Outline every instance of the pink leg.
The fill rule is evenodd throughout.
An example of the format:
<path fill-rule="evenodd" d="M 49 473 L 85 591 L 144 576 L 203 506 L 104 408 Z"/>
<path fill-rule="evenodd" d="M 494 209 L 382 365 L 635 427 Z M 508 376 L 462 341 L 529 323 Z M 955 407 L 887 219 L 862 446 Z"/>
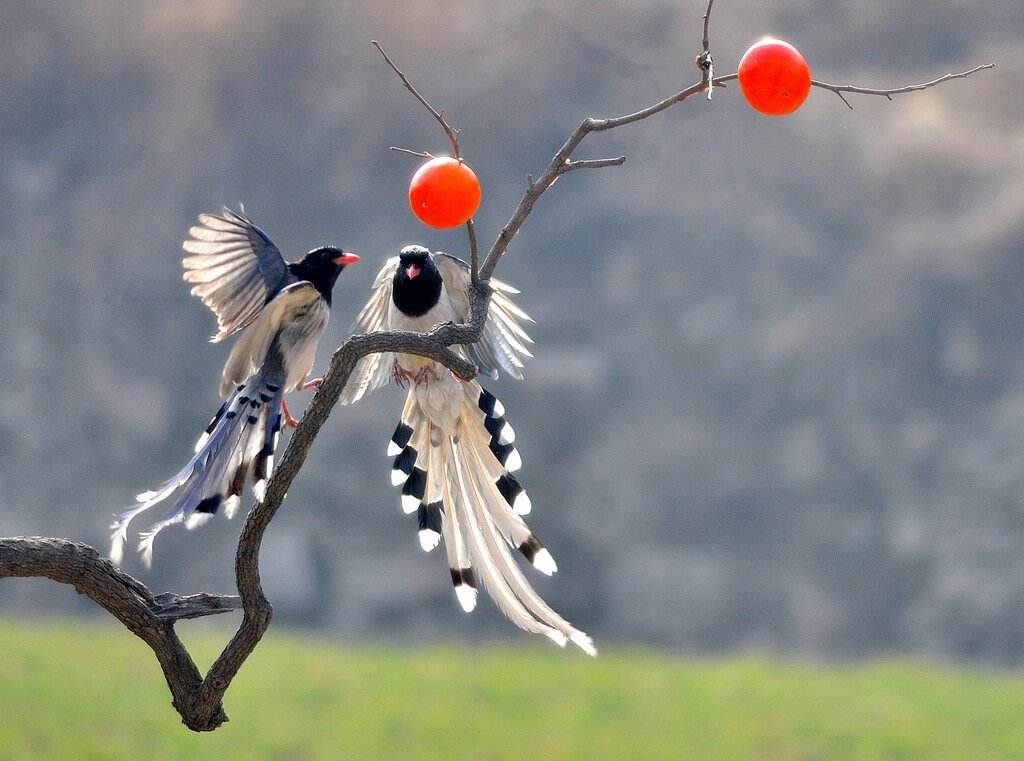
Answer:
<path fill-rule="evenodd" d="M 283 397 L 281 401 L 281 406 L 284 426 L 291 428 L 296 428 L 298 424 L 298 420 L 291 415 L 287 403 Z M 319 389 L 322 384 L 322 378 L 315 378 L 304 383 L 299 390 L 308 390 L 312 388 Z"/>
<path fill-rule="evenodd" d="M 281 403 L 281 407 L 284 427 L 295 428 L 298 426 L 298 421 L 291 415 L 286 402 L 282 397 Z"/>

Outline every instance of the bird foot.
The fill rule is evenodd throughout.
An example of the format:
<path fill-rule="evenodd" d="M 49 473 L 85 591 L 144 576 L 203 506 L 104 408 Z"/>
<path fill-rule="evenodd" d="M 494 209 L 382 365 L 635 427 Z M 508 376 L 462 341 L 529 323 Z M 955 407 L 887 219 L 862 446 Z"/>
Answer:
<path fill-rule="evenodd" d="M 392 368 L 392 380 L 397 384 L 403 388 L 410 382 L 417 386 L 424 384 L 432 380 L 439 380 L 439 377 L 432 366 L 423 366 L 414 371 L 404 368 L 396 361 Z"/>
<path fill-rule="evenodd" d="M 284 426 L 290 428 L 297 428 L 298 422 L 291 414 L 286 402 L 282 397 L 281 404 L 282 418 Z"/>
<path fill-rule="evenodd" d="M 436 381 L 440 379 L 437 374 L 431 366 L 427 365 L 419 368 L 413 377 L 413 381 L 417 386 L 428 382 L 431 380 Z"/>
<path fill-rule="evenodd" d="M 282 397 L 281 404 L 283 426 L 295 429 L 298 425 L 298 420 L 291 415 L 286 401 Z M 300 388 L 300 390 L 319 389 L 323 382 L 323 378 L 316 378 L 305 382 Z"/>

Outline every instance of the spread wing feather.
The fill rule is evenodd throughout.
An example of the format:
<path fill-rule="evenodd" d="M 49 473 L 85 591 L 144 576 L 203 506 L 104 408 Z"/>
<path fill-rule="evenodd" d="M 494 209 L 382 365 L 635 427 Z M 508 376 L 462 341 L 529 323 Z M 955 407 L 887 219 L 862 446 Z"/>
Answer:
<path fill-rule="evenodd" d="M 183 249 L 191 255 L 183 259 L 183 280 L 194 284 L 191 293 L 199 297 L 217 316 L 218 332 L 211 340 L 217 342 L 234 334 L 254 321 L 262 310 L 293 278 L 281 253 L 262 230 L 243 213 L 225 208 L 221 215 L 200 214 L 199 224 L 190 229 L 190 238 L 183 242 Z"/>
<path fill-rule="evenodd" d="M 520 293 L 517 289 L 499 280 L 491 278 L 491 285 L 493 289 L 488 316 L 484 326 L 483 334 L 479 343 L 465 347 L 470 357 L 480 368 L 482 372 L 496 378 L 502 369 L 512 377 L 521 380 L 525 359 L 533 357 L 526 344 L 534 343 L 522 326 L 520 322 L 533 322 L 531 318 L 511 300 L 511 296 Z M 467 320 L 469 312 L 469 291 L 471 276 L 468 263 L 454 256 L 440 252 L 434 254 L 434 260 L 444 282 L 446 290 L 460 320 Z"/>
<path fill-rule="evenodd" d="M 378 273 L 373 283 L 371 297 L 357 316 L 353 329 L 357 333 L 369 333 L 386 330 L 388 310 L 392 297 L 392 281 L 400 258 L 396 256 L 388 259 Z M 360 360 L 353 371 L 340 398 L 341 404 L 353 404 L 370 392 L 386 384 L 390 381 L 394 355 L 390 353 L 370 354 Z"/>

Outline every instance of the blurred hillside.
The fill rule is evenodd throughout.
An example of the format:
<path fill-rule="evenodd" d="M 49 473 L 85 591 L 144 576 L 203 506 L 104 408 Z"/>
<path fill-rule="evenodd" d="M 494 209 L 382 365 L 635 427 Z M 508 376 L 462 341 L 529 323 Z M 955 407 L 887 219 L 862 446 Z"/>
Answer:
<path fill-rule="evenodd" d="M 768 32 L 798 44 L 819 79 L 892 87 L 997 60 L 998 70 L 893 101 L 856 97 L 852 113 L 830 93 L 816 91 L 796 117 L 777 121 L 756 116 L 731 88 L 587 143 L 580 157 L 628 153 L 626 167 L 565 177 L 538 205 L 498 273 L 521 288 L 537 345 L 525 384 L 493 383 L 517 429 L 538 531 L 563 569 L 537 585 L 554 606 L 599 639 L 712 650 L 741 647 L 844 656 L 901 649 L 1019 664 L 1024 655 L 1024 126 L 1019 98 L 1024 21 L 1019 2 L 723 2 L 714 9 L 713 46 L 719 71 L 731 71 L 748 44 Z M 343 274 L 320 360 L 344 337 L 381 260 L 412 241 L 461 254 L 463 235 L 423 229 L 407 211 L 404 191 L 415 160 L 386 151 L 389 144 L 443 152 L 443 137 L 368 46 L 377 38 L 462 131 L 462 146 L 486 188 L 477 228 L 487 244 L 518 201 L 526 174 L 537 173 L 580 118 L 631 112 L 693 82 L 702 3 L 635 3 L 319 2 L 273 5 L 214 0 L 144 2 L 8 0 L 0 8 L 0 245 L 6 274 L 0 281 L 0 533 L 67 536 L 106 546 L 109 516 L 178 468 L 217 402 L 215 386 L 227 347 L 205 343 L 215 322 L 180 280 L 180 243 L 197 212 L 241 202 L 289 257 L 329 241 L 363 253 L 365 263 Z M 266 587 L 281 617 L 351 637 L 411 641 L 522 638 L 487 604 L 468 619 L 455 606 L 442 556 L 422 554 L 389 482 L 385 444 L 400 411 L 401 393 L 388 388 L 357 408 L 337 410 L 269 535 L 263 562 Z M 202 531 L 161 534 L 152 572 L 128 566 L 155 589 L 230 591 L 237 524 L 218 520 Z M 90 604 L 43 582 L 0 583 L 0 608 L 6 616 L 50 606 L 92 612 Z"/>

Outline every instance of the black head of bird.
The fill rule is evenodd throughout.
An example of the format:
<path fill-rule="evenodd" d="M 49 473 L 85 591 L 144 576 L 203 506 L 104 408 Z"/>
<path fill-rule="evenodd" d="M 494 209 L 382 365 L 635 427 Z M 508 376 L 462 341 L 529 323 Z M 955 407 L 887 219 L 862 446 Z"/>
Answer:
<path fill-rule="evenodd" d="M 329 304 L 331 300 L 331 294 L 336 281 L 342 270 L 348 265 L 359 261 L 360 257 L 354 253 L 346 252 L 336 247 L 328 246 L 314 249 L 309 252 L 298 262 L 293 262 L 288 265 L 293 275 L 300 280 L 305 280 L 313 284 Z"/>
<path fill-rule="evenodd" d="M 416 317 L 425 314 L 437 304 L 440 297 L 443 282 L 440 274 L 428 249 L 419 245 L 412 245 L 402 248 L 399 257 L 399 264 L 394 276 L 393 285 L 393 299 L 396 306 L 406 315 Z"/>

